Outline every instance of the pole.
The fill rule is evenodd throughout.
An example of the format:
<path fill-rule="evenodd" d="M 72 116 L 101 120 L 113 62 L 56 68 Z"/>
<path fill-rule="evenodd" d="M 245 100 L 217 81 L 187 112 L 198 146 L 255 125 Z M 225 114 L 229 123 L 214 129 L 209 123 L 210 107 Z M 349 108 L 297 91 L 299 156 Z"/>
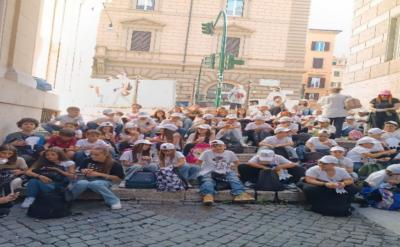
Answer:
<path fill-rule="evenodd" d="M 252 81 L 248 81 L 247 93 L 246 102 L 246 108 L 249 109 L 249 103 L 251 88 Z"/>
<path fill-rule="evenodd" d="M 197 79 L 195 94 L 195 98 L 194 103 L 197 104 L 198 104 L 200 92 L 200 85 L 201 79 L 202 69 L 204 62 L 204 57 L 201 62 L 201 63 L 198 76 Z"/>
<path fill-rule="evenodd" d="M 140 82 L 139 77 L 140 76 L 136 76 L 135 91 L 133 100 L 133 104 L 137 104 L 138 92 Z"/>
<path fill-rule="evenodd" d="M 218 107 L 221 105 L 222 83 L 223 84 L 224 77 L 225 61 L 226 48 L 227 32 L 228 20 L 226 12 L 226 10 L 222 10 L 224 11 L 221 11 L 217 18 L 216 22 L 214 24 L 214 28 L 222 15 L 223 19 L 223 32 L 221 40 L 221 49 L 219 57 L 218 82 L 217 85 L 217 89 L 215 102 L 215 106 Z"/>

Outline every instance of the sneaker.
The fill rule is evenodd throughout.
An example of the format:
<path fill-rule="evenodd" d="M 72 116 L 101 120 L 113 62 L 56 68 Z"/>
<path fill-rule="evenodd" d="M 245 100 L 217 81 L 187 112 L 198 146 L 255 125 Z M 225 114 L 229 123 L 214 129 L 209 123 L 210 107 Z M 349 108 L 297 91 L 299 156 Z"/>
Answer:
<path fill-rule="evenodd" d="M 241 194 L 234 197 L 233 202 L 251 202 L 255 200 L 254 197 L 249 194 L 245 192 L 241 193 Z"/>
<path fill-rule="evenodd" d="M 21 205 L 21 208 L 28 208 L 32 205 L 35 200 L 35 197 L 29 197 L 25 198 L 25 199 Z"/>
<path fill-rule="evenodd" d="M 297 188 L 296 184 L 292 183 L 285 185 L 285 189 L 291 191 L 297 192 L 298 190 L 298 186 Z"/>
<path fill-rule="evenodd" d="M 119 185 L 118 187 L 121 188 L 126 188 L 126 182 L 124 179 Z"/>
<path fill-rule="evenodd" d="M 247 180 L 244 184 L 245 187 L 253 189 L 255 188 L 256 184 L 248 181 Z"/>
<path fill-rule="evenodd" d="M 122 208 L 122 206 L 120 202 L 117 203 L 112 205 L 111 204 L 111 209 L 114 210 L 118 210 Z"/>
<path fill-rule="evenodd" d="M 203 204 L 206 206 L 211 206 L 214 202 L 214 196 L 210 194 L 208 194 L 204 196 L 203 199 Z"/>

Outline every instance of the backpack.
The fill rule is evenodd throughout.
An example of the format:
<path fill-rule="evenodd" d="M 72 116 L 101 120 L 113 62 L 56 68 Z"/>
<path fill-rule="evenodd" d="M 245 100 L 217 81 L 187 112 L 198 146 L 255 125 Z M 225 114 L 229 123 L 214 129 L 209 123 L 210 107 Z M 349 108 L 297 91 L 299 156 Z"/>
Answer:
<path fill-rule="evenodd" d="M 276 172 L 270 169 L 269 169 L 267 170 L 261 170 L 259 174 L 258 180 L 255 188 L 259 191 L 282 191 L 285 189 L 283 183 L 279 180 L 279 176 L 275 173 Z"/>
<path fill-rule="evenodd" d="M 143 171 L 139 171 L 131 175 L 128 180 L 126 180 L 125 186 L 126 188 L 145 189 L 149 189 L 156 188 L 157 186 L 157 180 L 156 175 L 152 172 Z"/>
<path fill-rule="evenodd" d="M 156 182 L 157 188 L 160 191 L 164 191 L 173 192 L 180 191 L 185 189 L 185 184 L 184 182 L 174 170 L 176 170 L 172 167 L 165 167 L 156 172 L 156 176 L 157 180 Z"/>
<path fill-rule="evenodd" d="M 386 166 L 380 163 L 376 163 L 372 164 L 366 164 L 362 165 L 358 171 L 358 176 L 359 174 L 360 178 L 366 178 L 371 174 L 374 172 L 375 172 L 386 169 Z"/>
<path fill-rule="evenodd" d="M 210 145 L 207 143 L 198 143 L 192 148 L 191 149 L 186 157 L 186 161 L 191 164 L 196 164 L 199 158 L 203 152 L 210 149 Z"/>
<path fill-rule="evenodd" d="M 346 110 L 350 110 L 360 108 L 362 107 L 362 105 L 359 99 L 353 98 L 349 98 L 345 100 L 345 108 Z"/>
<path fill-rule="evenodd" d="M 70 203 L 67 203 L 62 195 L 53 192 L 48 193 L 40 194 L 29 208 L 27 212 L 28 216 L 33 218 L 44 219 L 61 218 L 66 217 L 71 215 L 71 207 Z"/>

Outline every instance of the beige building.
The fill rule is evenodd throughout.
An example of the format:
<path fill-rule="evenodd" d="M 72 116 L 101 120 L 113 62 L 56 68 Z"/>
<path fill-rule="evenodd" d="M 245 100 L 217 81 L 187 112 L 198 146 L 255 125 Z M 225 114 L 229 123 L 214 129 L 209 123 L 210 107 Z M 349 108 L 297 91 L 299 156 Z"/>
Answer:
<path fill-rule="evenodd" d="M 359 98 L 364 103 L 368 103 L 372 98 L 376 97 L 378 92 L 383 89 L 390 89 L 396 97 L 400 97 L 400 0 L 380 0 L 376 1 L 356 0 L 353 21 L 353 30 L 350 45 L 350 55 L 348 61 L 348 73 L 346 73 L 345 84 L 344 83 L 345 92 Z"/>
<path fill-rule="evenodd" d="M 203 57 L 216 52 L 220 44 L 221 27 L 217 28 L 216 34 L 212 37 L 201 33 L 201 23 L 213 21 L 221 9 L 227 7 L 229 19 L 227 50 L 245 61 L 245 65 L 237 66 L 235 70 L 225 72 L 224 92 L 228 91 L 235 85 L 253 82 L 250 98 L 266 98 L 269 88 L 263 85 L 259 82 L 279 81 L 282 89 L 291 93 L 288 98 L 296 98 L 300 95 L 302 76 L 304 72 L 304 55 L 310 0 L 279 0 L 273 1 L 253 0 L 117 0 L 107 3 L 99 24 L 96 52 L 94 59 L 93 78 L 105 78 L 124 72 L 131 78 L 139 76 L 145 80 L 176 80 L 177 102 L 188 103 L 193 100 L 195 81 L 198 75 L 200 63 Z M 204 69 L 201 79 L 200 92 L 202 101 L 213 102 L 217 78 L 217 70 Z"/>
<path fill-rule="evenodd" d="M 326 95 L 330 87 L 331 89 L 333 78 L 333 66 L 335 59 L 333 54 L 335 46 L 336 35 L 342 31 L 335 30 L 313 29 L 309 29 L 307 36 L 305 64 L 305 68 L 306 72 L 303 77 L 304 98 L 309 100 L 316 101 L 322 96 Z"/>
<path fill-rule="evenodd" d="M 343 82 L 345 73 L 346 73 L 347 59 L 345 58 L 334 57 L 332 64 L 332 70 L 330 87 L 342 87 Z"/>

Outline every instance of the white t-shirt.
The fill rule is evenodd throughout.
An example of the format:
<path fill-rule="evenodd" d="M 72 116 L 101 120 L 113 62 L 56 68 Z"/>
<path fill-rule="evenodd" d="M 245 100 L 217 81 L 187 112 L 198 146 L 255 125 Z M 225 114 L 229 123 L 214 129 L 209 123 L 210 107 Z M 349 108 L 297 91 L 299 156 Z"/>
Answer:
<path fill-rule="evenodd" d="M 329 149 L 334 146 L 337 146 L 337 142 L 334 140 L 330 139 L 326 140 L 330 143 L 331 146 L 326 145 L 322 143 L 321 142 L 318 137 L 312 137 L 305 143 L 311 144 L 313 145 L 315 149 Z"/>
<path fill-rule="evenodd" d="M 346 157 L 350 159 L 354 162 L 362 162 L 363 156 L 363 154 L 372 152 L 371 151 L 371 150 L 361 146 L 356 146 L 348 152 Z"/>
<path fill-rule="evenodd" d="M 293 162 L 291 162 L 282 156 L 280 155 L 274 155 L 273 159 L 271 162 L 261 161 L 259 155 L 255 155 L 247 162 L 249 163 L 253 163 L 262 165 L 272 167 L 278 165 L 291 163 Z"/>
<path fill-rule="evenodd" d="M 286 127 L 280 124 L 276 126 L 279 127 L 281 127 L 288 128 L 292 131 L 296 133 L 299 131 L 299 125 L 295 123 L 291 123 L 288 127 Z"/>
<path fill-rule="evenodd" d="M 380 187 L 378 186 L 388 180 L 389 176 L 387 175 L 386 170 L 379 170 L 381 171 L 377 171 L 370 174 L 365 181 L 366 182 L 374 189 Z"/>
<path fill-rule="evenodd" d="M 338 159 L 339 160 L 339 164 L 337 165 L 338 167 L 347 168 L 353 168 L 354 166 L 353 161 L 350 159 L 346 157 L 342 157 L 344 158 Z"/>
<path fill-rule="evenodd" d="M 246 131 L 260 129 L 268 131 L 272 130 L 272 129 L 271 125 L 270 125 L 266 123 L 264 123 L 260 125 L 258 125 L 254 122 L 251 122 L 247 124 L 245 128 Z"/>
<path fill-rule="evenodd" d="M 172 159 L 169 157 L 165 157 L 165 167 L 172 167 L 177 165 L 179 160 L 179 159 L 184 158 L 186 157 L 181 153 L 182 152 L 176 151 L 174 158 Z"/>
<path fill-rule="evenodd" d="M 323 128 L 319 126 L 315 126 L 317 127 L 314 129 L 320 130 L 324 130 L 328 132 L 330 134 L 335 134 L 336 132 L 336 128 L 332 125 L 327 126 L 329 127 Z"/>
<path fill-rule="evenodd" d="M 66 171 L 69 167 L 76 165 L 75 164 L 75 162 L 70 160 L 66 160 L 68 161 L 63 161 L 59 163 L 59 166 L 61 166 L 65 168 Z"/>
<path fill-rule="evenodd" d="M 122 161 L 127 161 L 131 164 L 133 164 L 134 163 L 132 150 L 128 150 L 128 151 L 123 152 L 123 154 L 121 155 L 119 160 Z M 156 162 L 157 162 L 157 156 L 153 154 L 150 152 L 151 161 L 150 159 L 149 163 Z M 142 156 L 141 154 L 137 154 L 137 160 L 140 162 Z"/>
<path fill-rule="evenodd" d="M 391 133 L 387 132 L 382 135 L 382 137 L 383 139 L 394 138 L 398 139 L 400 142 L 400 132 L 398 131 L 394 131 L 396 132 L 389 132 Z"/>
<path fill-rule="evenodd" d="M 23 158 L 19 157 L 17 157 L 15 164 L 11 165 L 10 164 L 6 164 L 0 165 L 0 169 L 18 169 L 23 170 L 28 169 L 28 167 L 25 160 Z"/>
<path fill-rule="evenodd" d="M 345 108 L 345 103 L 346 99 L 350 98 L 350 96 L 340 94 L 340 93 L 331 94 L 327 96 L 321 98 L 318 102 L 318 104 L 322 107 L 323 111 L 323 115 L 329 118 L 346 117 L 348 114 L 346 109 Z"/>
<path fill-rule="evenodd" d="M 306 171 L 306 176 L 315 178 L 316 179 L 323 182 L 333 182 L 335 183 L 343 181 L 343 180 L 351 178 L 351 177 L 347 172 L 345 169 L 339 167 L 335 167 L 335 175 L 332 177 L 328 176 L 326 172 L 321 169 L 319 165 L 317 165 L 310 168 Z"/>
<path fill-rule="evenodd" d="M 266 137 L 262 142 L 263 143 L 271 145 L 279 145 L 286 144 L 292 142 L 293 142 L 291 137 L 287 137 L 280 139 L 279 139 L 275 136 L 268 136 L 270 137 Z"/>
<path fill-rule="evenodd" d="M 106 143 L 106 142 L 100 139 L 93 143 L 88 141 L 87 139 L 82 139 L 77 141 L 76 146 L 77 147 L 84 150 L 91 149 L 95 147 L 101 146 L 102 147 L 109 147 L 110 149 L 110 145 Z"/>
<path fill-rule="evenodd" d="M 236 155 L 232 151 L 226 150 L 222 153 L 216 153 L 211 150 L 206 150 L 199 158 L 202 162 L 201 171 L 200 169 L 199 176 L 203 176 L 211 172 L 215 172 L 221 174 L 225 174 L 230 171 L 231 171 L 231 167 L 234 162 L 238 161 L 238 159 Z"/>
<path fill-rule="evenodd" d="M 382 144 L 379 140 L 375 140 L 374 143 L 374 145 L 372 149 L 371 148 L 371 152 L 375 152 L 384 151 L 384 148 Z"/>

